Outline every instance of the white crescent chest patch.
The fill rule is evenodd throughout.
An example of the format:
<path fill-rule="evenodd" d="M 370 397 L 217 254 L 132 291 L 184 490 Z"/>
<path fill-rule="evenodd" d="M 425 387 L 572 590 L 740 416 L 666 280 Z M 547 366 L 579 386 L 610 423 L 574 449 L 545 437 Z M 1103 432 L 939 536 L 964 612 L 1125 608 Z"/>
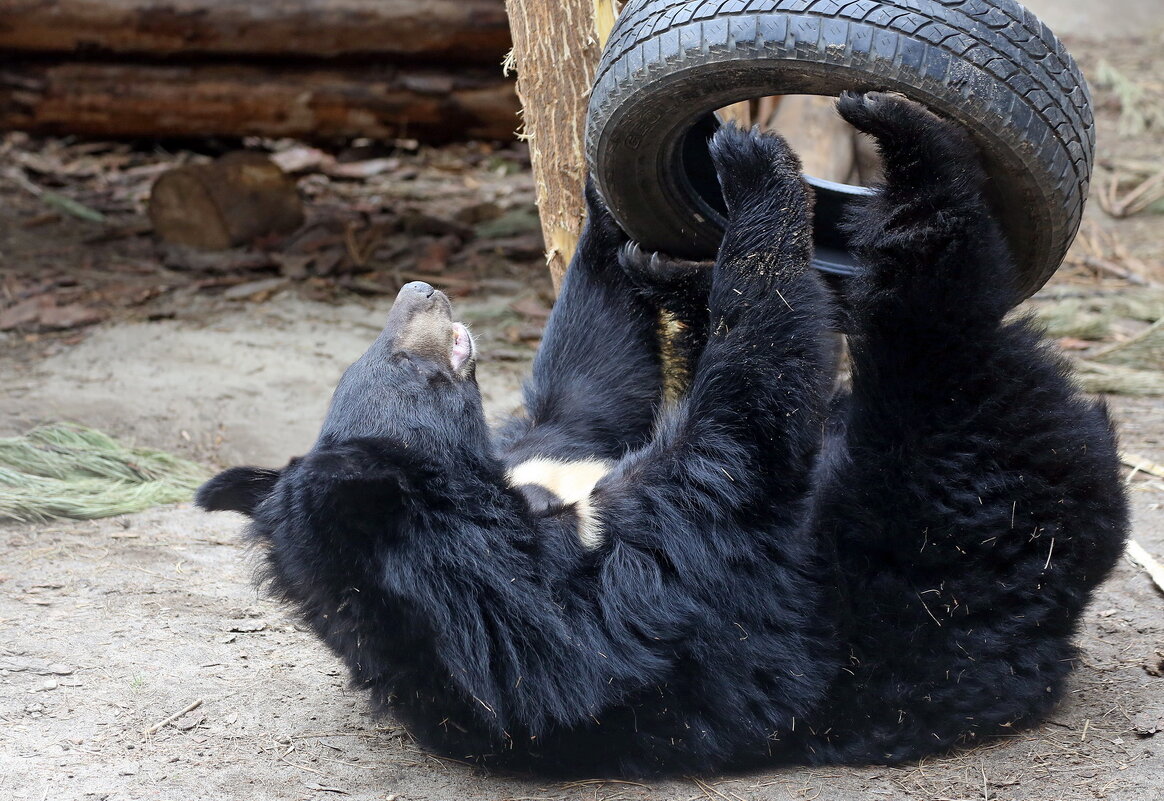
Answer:
<path fill-rule="evenodd" d="M 560 500 L 562 506 L 573 506 L 578 519 L 578 536 L 583 546 L 589 549 L 598 548 L 603 543 L 603 533 L 590 497 L 595 485 L 613 468 L 613 462 L 595 459 L 576 461 L 566 461 L 539 457 L 528 460 L 515 466 L 508 471 L 508 479 L 512 486 L 534 485 L 544 489 Z"/>

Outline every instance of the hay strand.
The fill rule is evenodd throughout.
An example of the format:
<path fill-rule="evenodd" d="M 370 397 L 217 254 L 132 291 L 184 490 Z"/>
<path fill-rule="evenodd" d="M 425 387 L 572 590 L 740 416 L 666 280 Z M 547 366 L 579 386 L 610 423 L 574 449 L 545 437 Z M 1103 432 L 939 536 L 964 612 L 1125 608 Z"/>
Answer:
<path fill-rule="evenodd" d="M 1129 540 L 1127 547 L 1127 555 L 1146 572 L 1160 591 L 1164 592 L 1164 566 L 1152 556 L 1135 540 Z"/>

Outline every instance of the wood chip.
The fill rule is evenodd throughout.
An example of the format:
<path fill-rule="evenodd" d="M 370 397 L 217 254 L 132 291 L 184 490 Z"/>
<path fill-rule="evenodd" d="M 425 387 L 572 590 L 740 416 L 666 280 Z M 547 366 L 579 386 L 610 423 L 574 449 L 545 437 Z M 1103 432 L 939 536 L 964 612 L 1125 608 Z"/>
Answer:
<path fill-rule="evenodd" d="M 326 792 L 347 795 L 350 793 L 349 792 L 340 788 L 326 786 L 313 782 L 306 782 L 305 785 L 307 789 L 319 792 Z"/>
<path fill-rule="evenodd" d="M 154 735 L 164 727 L 172 723 L 188 713 L 196 709 L 203 703 L 203 699 L 197 699 L 181 710 L 173 714 L 144 730 L 145 735 Z"/>
<path fill-rule="evenodd" d="M 1164 592 L 1164 566 L 1152 556 L 1135 540 L 1129 540 L 1127 547 L 1127 555 L 1144 569 L 1160 591 Z"/>
<path fill-rule="evenodd" d="M 284 277 L 278 277 L 249 282 L 231 287 L 222 294 L 226 300 L 263 302 L 268 299 L 276 292 L 288 283 L 288 279 Z"/>
<path fill-rule="evenodd" d="M 1157 477 L 1164 478 L 1164 466 L 1150 460 L 1142 456 L 1125 451 L 1121 451 L 1120 456 L 1121 462 L 1126 465 L 1133 468 L 1133 474 L 1140 472 L 1148 474 Z"/>

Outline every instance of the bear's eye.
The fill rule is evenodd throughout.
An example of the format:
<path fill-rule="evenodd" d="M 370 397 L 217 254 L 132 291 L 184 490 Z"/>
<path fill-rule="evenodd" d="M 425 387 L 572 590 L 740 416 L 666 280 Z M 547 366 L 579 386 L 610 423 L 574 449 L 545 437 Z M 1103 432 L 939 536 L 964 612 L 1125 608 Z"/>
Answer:
<path fill-rule="evenodd" d="M 423 371 L 430 386 L 444 385 L 452 383 L 452 376 L 445 371 L 434 365 L 429 365 L 427 370 Z"/>

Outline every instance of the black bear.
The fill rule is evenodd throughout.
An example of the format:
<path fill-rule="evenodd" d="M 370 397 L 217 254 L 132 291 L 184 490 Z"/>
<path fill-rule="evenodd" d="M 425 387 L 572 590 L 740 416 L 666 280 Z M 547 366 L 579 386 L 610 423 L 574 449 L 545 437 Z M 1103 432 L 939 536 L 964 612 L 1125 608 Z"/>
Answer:
<path fill-rule="evenodd" d="M 984 174 L 966 134 L 904 98 L 875 93 L 841 97 L 841 115 L 879 140 L 887 183 L 850 221 L 864 273 L 847 288 L 852 362 L 851 392 L 835 397 L 834 301 L 811 266 L 811 205 L 794 156 L 780 138 L 724 128 L 710 142 L 730 220 L 709 280 L 692 279 L 686 304 L 702 311 L 689 387 L 677 403 L 664 402 L 657 307 L 683 265 L 637 254 L 592 192 L 589 221 L 534 363 L 522 415 L 494 433 L 486 425 L 474 376 L 475 346 L 443 294 L 417 282 L 402 289 L 380 337 L 342 378 L 316 445 L 282 470 L 228 469 L 199 490 L 200 506 L 246 513 L 271 586 L 349 666 L 352 678 L 431 750 L 504 768 L 558 774 L 641 775 L 709 772 L 775 762 L 897 762 L 1034 722 L 1056 701 L 1073 660 L 1072 634 L 1091 591 L 1112 567 L 1125 542 L 1127 518 L 1112 429 L 1103 406 L 1078 394 L 1064 366 L 1027 322 L 1004 319 L 1016 301 L 1010 256 L 983 197 Z M 663 291 L 642 289 L 654 273 Z"/>

